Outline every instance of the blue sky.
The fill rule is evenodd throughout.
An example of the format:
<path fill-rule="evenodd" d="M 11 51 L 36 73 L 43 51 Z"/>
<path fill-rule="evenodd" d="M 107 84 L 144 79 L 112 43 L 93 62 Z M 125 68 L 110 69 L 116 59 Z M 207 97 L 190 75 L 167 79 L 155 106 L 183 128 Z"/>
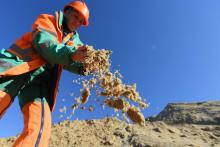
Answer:
<path fill-rule="evenodd" d="M 113 68 L 119 69 L 124 77 L 123 82 L 127 84 L 137 83 L 137 89 L 142 97 L 146 98 L 150 103 L 150 107 L 142 112 L 146 117 L 152 115 L 158 114 L 168 103 L 175 102 L 191 102 L 213 100 L 220 100 L 220 40 L 220 2 L 216 0 L 141 0 L 134 1 L 128 0 L 119 0 L 92 1 L 86 0 L 88 6 L 91 12 L 90 23 L 90 27 L 82 27 L 79 31 L 81 39 L 85 44 L 93 45 L 97 49 L 105 48 L 113 51 L 111 58 Z M 42 13 L 48 13 L 52 14 L 57 10 L 61 10 L 64 5 L 71 1 L 46 1 L 40 0 L 36 1 L 24 0 L 8 0 L 1 3 L 0 8 L 0 36 L 0 48 L 6 48 L 25 32 L 31 31 L 31 25 L 38 15 Z M 58 119 L 59 113 L 59 108 L 64 105 L 68 106 L 72 103 L 74 98 L 69 95 L 72 91 L 75 95 L 79 94 L 79 86 L 73 84 L 71 81 L 79 77 L 65 71 L 64 70 L 60 84 L 60 92 L 58 96 L 56 108 L 52 115 L 54 124 L 64 119 Z M 18 134 L 22 130 L 23 124 L 22 116 L 16 99 L 2 120 L 0 120 L 0 137 L 5 137 Z M 113 111 L 108 109 L 103 110 L 97 107 L 93 113 L 86 111 L 76 111 L 72 119 L 93 119 L 102 118 L 106 115 L 112 115 Z M 93 105 L 93 96 L 86 106 Z M 61 101 L 65 97 L 65 102 Z"/>

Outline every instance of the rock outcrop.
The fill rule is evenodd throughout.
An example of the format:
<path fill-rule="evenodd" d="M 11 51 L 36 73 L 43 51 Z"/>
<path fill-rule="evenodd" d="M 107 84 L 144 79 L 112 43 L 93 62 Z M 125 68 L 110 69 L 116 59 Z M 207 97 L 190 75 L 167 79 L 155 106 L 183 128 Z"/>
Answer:
<path fill-rule="evenodd" d="M 212 125 L 220 125 L 220 101 L 210 101 L 208 102 L 186 103 L 170 103 L 166 106 L 164 110 L 159 113 L 156 117 L 150 117 L 149 120 L 154 121 L 163 121 L 169 123 L 184 123 L 193 124 Z"/>

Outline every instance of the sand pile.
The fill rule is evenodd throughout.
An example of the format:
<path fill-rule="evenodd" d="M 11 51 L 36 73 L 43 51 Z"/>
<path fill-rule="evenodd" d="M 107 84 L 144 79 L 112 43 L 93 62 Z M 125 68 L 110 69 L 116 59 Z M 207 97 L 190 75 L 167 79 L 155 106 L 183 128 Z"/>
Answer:
<path fill-rule="evenodd" d="M 117 69 L 114 73 L 110 71 L 110 66 L 111 66 L 109 58 L 110 58 L 111 51 L 102 49 L 103 50 L 95 50 L 92 46 L 88 46 L 88 57 L 86 58 L 84 63 L 85 73 L 87 76 L 90 72 L 91 78 L 87 79 L 79 80 L 78 82 L 82 83 L 83 86 L 81 90 L 81 96 L 76 98 L 76 103 L 72 104 L 72 109 L 83 108 L 79 105 L 84 104 L 88 101 L 92 89 L 95 91 L 96 96 L 103 100 L 105 105 L 116 110 L 116 111 L 120 111 L 125 114 L 134 122 L 140 124 L 144 124 L 145 120 L 144 115 L 142 114 L 140 109 L 144 109 L 148 107 L 148 104 L 144 101 L 142 99 L 136 89 L 136 84 L 131 85 L 127 85 L 123 83 L 121 74 Z M 59 111 L 63 112 L 66 111 L 66 107 L 64 107 Z M 94 107 L 90 105 L 89 111 L 93 111 Z M 130 104 L 132 103 L 136 103 L 138 105 Z"/>
<path fill-rule="evenodd" d="M 67 147 L 101 147 L 105 146 L 122 147 L 183 147 L 220 147 L 220 128 L 219 124 L 215 124 L 212 122 L 207 123 L 207 119 L 201 119 L 208 116 L 205 115 L 209 114 L 209 120 L 214 120 L 216 116 L 220 114 L 220 101 L 214 101 L 216 102 L 184 103 L 171 104 L 172 106 L 169 105 L 158 115 L 160 119 L 166 118 L 166 122 L 162 121 L 157 121 L 157 118 L 152 122 L 147 120 L 144 125 L 133 124 L 129 124 L 116 118 L 106 118 L 98 120 L 76 120 L 72 121 L 68 120 L 52 125 L 52 133 L 50 141 L 50 147 L 58 147 L 62 146 Z M 11 137 L 9 138 L 4 138 L 0 139 L 0 147 L 10 147 L 13 143 L 16 137 Z M 194 124 L 195 122 L 184 121 L 186 119 L 179 119 L 183 121 L 176 121 L 176 116 L 178 119 L 181 117 L 185 118 L 187 114 L 192 116 L 193 118 L 195 115 L 200 124 Z M 180 110 L 185 115 L 180 115 L 179 111 L 175 112 L 175 110 Z M 167 111 L 166 115 L 161 116 L 161 113 Z M 179 115 L 173 115 L 173 113 L 178 113 Z M 174 116 L 170 117 L 166 117 L 170 115 L 169 114 Z M 121 104 L 121 101 L 117 102 Z M 166 109 L 169 108 L 169 111 Z M 121 107 L 117 108 L 120 109 Z"/>
<path fill-rule="evenodd" d="M 119 120 L 115 118 L 107 118 L 99 120 L 85 120 L 81 121 L 77 120 L 71 121 L 64 121 L 57 124 L 53 125 L 52 130 L 52 134 L 49 147 L 58 147 L 62 146 L 67 147 L 101 147 L 105 146 L 120 147 L 220 147 L 220 129 L 219 125 L 204 125 L 182 124 L 174 124 L 170 125 L 160 121 L 151 123 L 153 122 L 146 121 L 145 125 L 141 126 L 136 124 L 128 124 Z M 0 147 L 10 147 L 13 143 L 16 137 L 11 137 L 13 138 L 0 139 Z"/>

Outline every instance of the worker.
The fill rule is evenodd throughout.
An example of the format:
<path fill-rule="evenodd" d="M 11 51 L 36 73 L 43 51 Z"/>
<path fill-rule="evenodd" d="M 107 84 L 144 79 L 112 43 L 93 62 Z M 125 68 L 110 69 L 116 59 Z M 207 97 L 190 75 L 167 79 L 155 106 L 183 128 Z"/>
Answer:
<path fill-rule="evenodd" d="M 55 12 L 55 15 L 43 14 L 39 15 L 32 25 L 32 31 L 24 34 L 22 37 L 17 40 L 7 49 L 2 49 L 0 53 L 0 119 L 13 102 L 16 96 L 18 96 L 19 104 L 23 115 L 24 125 L 23 131 L 16 140 L 13 146 L 16 147 L 48 147 L 51 130 L 51 113 L 54 109 L 58 88 L 59 80 L 63 69 L 80 75 L 84 75 L 83 61 L 87 56 L 87 46 L 80 41 L 77 29 L 83 26 L 88 26 L 89 22 L 89 10 L 85 2 L 77 0 L 66 5 L 62 11 Z"/>

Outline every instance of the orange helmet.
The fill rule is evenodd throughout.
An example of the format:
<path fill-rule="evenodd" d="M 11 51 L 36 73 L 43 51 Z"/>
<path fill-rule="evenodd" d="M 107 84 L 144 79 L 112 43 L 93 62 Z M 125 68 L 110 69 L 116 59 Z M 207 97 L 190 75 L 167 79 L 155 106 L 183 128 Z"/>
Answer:
<path fill-rule="evenodd" d="M 83 16 L 84 20 L 84 21 L 83 25 L 88 26 L 89 22 L 89 10 L 85 3 L 86 2 L 84 2 L 81 0 L 82 1 L 77 0 L 77 1 L 72 2 L 68 4 L 64 7 L 64 11 L 65 11 L 67 7 L 71 7 L 77 11 Z"/>

